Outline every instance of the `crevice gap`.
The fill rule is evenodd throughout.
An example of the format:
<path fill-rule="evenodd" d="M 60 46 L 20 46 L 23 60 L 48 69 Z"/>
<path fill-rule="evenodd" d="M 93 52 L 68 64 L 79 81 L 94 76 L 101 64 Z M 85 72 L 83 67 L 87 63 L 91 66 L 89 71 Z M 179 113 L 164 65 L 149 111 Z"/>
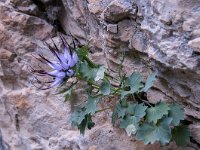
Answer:
<path fill-rule="evenodd" d="M 56 31 L 60 32 L 64 34 L 66 34 L 66 33 L 61 24 L 59 20 L 58 15 L 59 17 L 61 13 L 61 9 L 64 7 L 62 1 L 60 0 L 52 1 L 48 3 L 44 3 L 39 0 L 32 0 L 32 2 L 36 5 L 37 5 L 38 8 L 40 12 L 40 15 L 36 16 L 38 17 L 45 20 L 50 24 L 56 29 Z M 56 6 L 58 10 L 54 10 L 53 8 L 56 8 Z M 51 17 L 52 16 L 54 17 Z"/>

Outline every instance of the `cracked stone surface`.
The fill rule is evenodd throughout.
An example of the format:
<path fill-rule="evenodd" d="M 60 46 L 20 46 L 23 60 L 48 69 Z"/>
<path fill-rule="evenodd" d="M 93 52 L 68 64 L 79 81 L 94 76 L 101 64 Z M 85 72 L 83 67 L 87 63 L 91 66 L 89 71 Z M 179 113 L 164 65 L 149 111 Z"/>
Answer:
<path fill-rule="evenodd" d="M 124 63 L 124 72 L 128 74 L 134 71 L 138 71 L 146 77 L 154 70 L 158 70 L 158 78 L 153 87 L 147 94 L 148 99 L 153 103 L 162 100 L 168 102 L 172 102 L 176 101 L 184 105 L 185 111 L 185 118 L 190 123 L 191 135 L 191 142 L 186 149 L 190 150 L 199 149 L 200 141 L 200 129 L 199 125 L 200 121 L 200 11 L 200 0 L 128 0 L 60 0 L 56 2 L 50 0 L 26 1 L 18 0 L 0 0 L 0 114 L 0 149 L 5 150 L 112 150 L 173 150 L 180 149 L 173 142 L 166 146 L 162 147 L 157 143 L 153 145 L 145 145 L 141 142 L 127 136 L 125 132 L 111 125 L 110 117 L 109 111 L 96 116 L 95 121 L 97 124 L 94 129 L 87 131 L 85 137 L 81 136 L 77 130 L 71 127 L 69 119 L 70 118 L 71 108 L 69 103 L 64 103 L 62 97 L 51 95 L 55 90 L 40 91 L 34 88 L 30 82 L 32 78 L 27 66 L 31 64 L 37 66 L 37 62 L 31 54 L 42 53 L 47 57 L 51 57 L 43 41 L 49 42 L 50 35 L 59 44 L 58 32 L 67 33 L 76 37 L 81 44 L 89 44 L 91 51 L 91 57 L 97 62 L 105 65 L 113 76 L 117 75 L 116 73 L 117 67 L 120 62 L 121 52 L 126 51 L 126 57 Z M 69 36 L 65 37 L 70 40 Z"/>

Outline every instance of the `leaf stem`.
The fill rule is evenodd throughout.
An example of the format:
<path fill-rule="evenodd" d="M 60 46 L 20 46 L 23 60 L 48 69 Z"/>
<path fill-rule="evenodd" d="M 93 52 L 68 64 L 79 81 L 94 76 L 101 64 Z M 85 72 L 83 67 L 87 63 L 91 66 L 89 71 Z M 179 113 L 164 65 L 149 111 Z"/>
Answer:
<path fill-rule="evenodd" d="M 140 100 L 148 105 L 148 106 L 153 107 L 148 101 L 142 99 Z"/>
<path fill-rule="evenodd" d="M 94 82 L 88 80 L 87 82 L 93 87 L 97 89 L 100 89 L 99 85 L 94 83 Z"/>
<path fill-rule="evenodd" d="M 95 114 L 106 110 L 111 109 L 109 106 L 108 108 L 102 109 L 95 112 Z"/>

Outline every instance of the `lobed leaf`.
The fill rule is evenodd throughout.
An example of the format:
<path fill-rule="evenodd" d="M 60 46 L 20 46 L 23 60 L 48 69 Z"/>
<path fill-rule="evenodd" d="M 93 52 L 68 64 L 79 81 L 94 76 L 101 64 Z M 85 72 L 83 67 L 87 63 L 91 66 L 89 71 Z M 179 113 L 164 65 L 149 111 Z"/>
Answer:
<path fill-rule="evenodd" d="M 172 138 L 176 143 L 177 145 L 183 147 L 187 146 L 187 145 L 190 141 L 190 134 L 188 126 L 184 125 L 179 126 L 175 127 L 172 131 Z"/>
<path fill-rule="evenodd" d="M 78 129 L 79 129 L 81 134 L 84 135 L 86 127 L 89 129 L 92 129 L 90 128 L 94 127 L 95 124 L 92 120 L 92 118 L 90 114 L 87 114 L 82 122 L 78 125 Z"/>
<path fill-rule="evenodd" d="M 158 141 L 162 144 L 165 144 L 170 142 L 171 138 L 171 131 L 170 126 L 169 126 L 172 120 L 172 118 L 165 118 L 161 120 L 161 122 L 156 125 L 151 123 L 146 123 L 142 124 L 140 128 L 137 130 L 136 139 L 139 140 L 143 140 L 145 144 L 152 144 Z"/>
<path fill-rule="evenodd" d="M 81 76 L 87 80 L 94 80 L 94 79 L 96 76 L 96 69 L 94 68 L 89 67 L 88 63 L 85 61 L 84 62 L 80 64 L 80 70 L 79 70 L 81 75 L 83 75 Z"/>
<path fill-rule="evenodd" d="M 139 104 L 137 103 L 135 104 L 129 104 L 127 109 L 127 113 L 136 117 L 139 119 L 143 118 L 145 115 L 146 114 L 146 110 L 148 107 L 144 105 L 144 103 Z"/>
<path fill-rule="evenodd" d="M 168 105 L 167 104 L 163 102 L 161 102 L 157 103 L 154 107 L 151 107 L 147 109 L 147 113 L 146 118 L 149 123 L 153 122 L 154 123 L 156 124 L 159 119 L 163 118 L 164 115 L 168 115 L 168 113 L 170 109 Z"/>
<path fill-rule="evenodd" d="M 131 135 L 136 133 L 137 130 L 135 125 L 133 124 L 131 124 L 127 126 L 125 130 L 126 130 L 128 136 L 132 136 Z"/>
<path fill-rule="evenodd" d="M 72 114 L 71 117 L 71 121 L 73 126 L 78 126 L 80 123 L 81 125 L 81 123 L 84 119 L 86 114 L 87 114 L 84 110 L 80 109 L 79 110 L 75 110 Z"/>
<path fill-rule="evenodd" d="M 169 116 L 173 118 L 172 123 L 174 126 L 180 125 L 179 124 L 181 119 L 182 121 L 184 118 L 184 111 L 182 106 L 174 103 L 174 104 L 169 105 L 170 110 L 169 111 Z"/>
<path fill-rule="evenodd" d="M 93 115 L 96 111 L 97 109 L 97 104 L 99 101 L 99 97 L 94 97 L 88 96 L 88 100 L 86 106 L 85 105 L 86 109 L 86 113 L 89 114 Z"/>
<path fill-rule="evenodd" d="M 154 72 L 148 77 L 146 82 L 145 85 L 145 86 L 142 90 L 142 91 L 147 92 L 153 85 L 153 84 L 156 79 L 157 71 Z"/>
<path fill-rule="evenodd" d="M 102 82 L 100 88 L 102 94 L 105 95 L 109 95 L 111 91 L 111 86 L 109 81 L 106 80 Z"/>
<path fill-rule="evenodd" d="M 100 66 L 100 67 L 96 69 L 96 75 L 94 80 L 97 81 L 98 81 L 104 78 L 105 68 L 104 66 Z"/>
<path fill-rule="evenodd" d="M 89 80 L 99 81 L 99 80 L 104 78 L 104 74 L 105 70 L 104 66 L 99 66 L 94 68 L 90 67 L 86 61 L 85 61 L 81 63 L 80 66 L 80 73 L 84 79 Z"/>
<path fill-rule="evenodd" d="M 129 88 L 129 90 L 125 90 L 125 89 L 121 92 L 121 99 L 123 99 L 126 95 L 131 94 L 135 94 L 133 93 L 138 92 L 143 85 L 142 82 L 142 78 L 140 74 L 138 73 L 134 73 L 132 74 L 131 74 L 125 82 L 123 86 L 124 86 L 124 88 Z"/>
<path fill-rule="evenodd" d="M 120 124 L 120 128 L 127 128 L 127 126 L 133 124 L 137 130 L 138 126 L 139 128 L 139 123 L 140 119 L 139 119 L 134 116 L 126 116 L 125 118 L 121 119 Z"/>
<path fill-rule="evenodd" d="M 125 116 L 126 112 L 126 107 L 123 106 L 119 103 L 116 105 L 115 112 L 118 116 L 119 117 L 123 118 Z"/>
<path fill-rule="evenodd" d="M 81 61 L 86 57 L 88 56 L 88 47 L 86 46 L 82 46 L 84 47 L 78 48 L 76 52 L 80 61 Z"/>

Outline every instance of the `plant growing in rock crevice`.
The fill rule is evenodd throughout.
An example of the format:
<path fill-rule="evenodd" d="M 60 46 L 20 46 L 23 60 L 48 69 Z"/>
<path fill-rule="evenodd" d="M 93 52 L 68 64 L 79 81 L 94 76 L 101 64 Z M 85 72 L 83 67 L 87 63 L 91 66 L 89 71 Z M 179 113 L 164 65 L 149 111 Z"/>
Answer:
<path fill-rule="evenodd" d="M 85 93 L 87 93 L 87 101 L 76 107 L 73 111 L 71 118 L 72 125 L 78 128 L 81 134 L 84 134 L 86 129 L 90 129 L 96 125 L 91 118 L 96 114 L 109 109 L 113 111 L 112 116 L 112 122 L 114 126 L 118 121 L 119 128 L 125 129 L 128 136 L 135 135 L 136 139 L 144 141 L 145 144 L 152 144 L 158 141 L 163 145 L 168 143 L 173 140 L 180 146 L 186 146 L 189 141 L 189 136 L 190 136 L 188 127 L 181 122 L 184 118 L 184 111 L 181 105 L 176 103 L 168 104 L 161 101 L 155 104 L 150 103 L 144 94 L 152 87 L 157 75 L 156 71 L 149 76 L 145 82 L 140 74 L 141 73 L 134 72 L 129 76 L 121 74 L 122 64 L 119 68 L 119 77 L 117 77 L 119 82 L 118 86 L 112 84 L 112 77 L 106 72 L 106 68 L 102 65 L 98 65 L 91 61 L 88 56 L 88 50 L 86 46 L 79 48 L 73 48 L 66 43 L 62 37 L 63 44 L 65 46 L 63 54 L 55 45 L 55 48 L 49 47 L 51 51 L 59 61 L 53 62 L 40 55 L 42 62 L 46 63 L 55 70 L 52 72 L 47 72 L 43 70 L 33 70 L 33 72 L 43 76 L 50 76 L 54 79 L 50 82 L 44 82 L 50 84 L 49 88 L 53 86 L 60 85 L 58 94 L 64 94 L 65 100 L 66 102 L 71 95 L 75 89 L 76 91 L 76 86 L 83 82 L 85 83 Z M 109 107 L 98 110 L 98 105 L 103 98 L 108 97 L 114 97 L 118 98 L 118 101 L 113 104 L 112 108 Z M 64 83 L 68 81 L 71 77 L 73 81 L 70 86 L 66 86 Z"/>

